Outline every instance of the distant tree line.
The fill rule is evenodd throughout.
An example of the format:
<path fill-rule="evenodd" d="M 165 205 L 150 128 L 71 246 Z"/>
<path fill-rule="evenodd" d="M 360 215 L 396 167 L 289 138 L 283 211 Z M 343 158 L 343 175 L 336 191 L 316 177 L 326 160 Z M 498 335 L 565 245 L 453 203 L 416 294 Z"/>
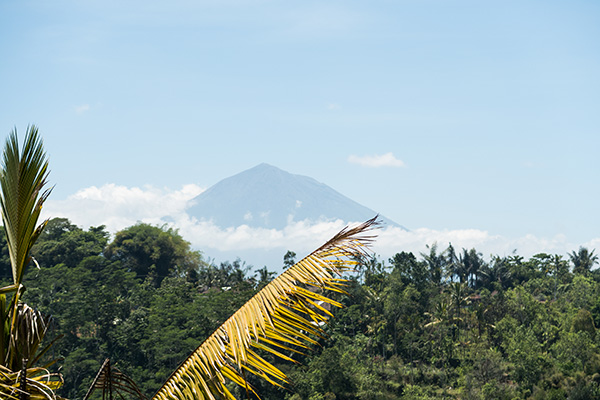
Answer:
<path fill-rule="evenodd" d="M 421 255 L 400 251 L 387 261 L 375 256 L 359 259 L 355 274 L 348 276 L 347 295 L 335 294 L 344 307 L 330 311 L 335 315 L 319 348 L 302 355 L 289 354 L 301 364 L 281 364 L 280 368 L 291 376 L 295 385 L 285 390 L 251 378 L 263 399 L 316 400 L 357 399 L 600 399 L 600 338 L 596 328 L 600 322 L 600 272 L 594 267 L 599 258 L 585 247 L 564 256 L 542 253 L 526 259 L 518 255 L 485 257 L 475 249 L 456 249 L 450 244 L 442 250 L 434 243 Z M 151 396 L 186 356 L 205 338 L 275 275 L 267 266 L 254 270 L 241 261 L 210 263 L 172 228 L 138 224 L 116 233 L 112 239 L 103 226 L 82 229 L 64 218 L 52 219 L 31 251 L 41 269 L 31 268 L 26 272 L 24 300 L 55 319 L 51 338 L 62 334 L 47 357 L 63 357 L 59 365 L 66 381 L 60 393 L 70 399 L 82 399 L 105 357 L 133 379 L 143 392 Z M 0 277 L 7 282 L 12 274 L 3 230 L 0 234 Z M 296 254 L 290 251 L 282 256 L 282 266 L 293 265 Z M 241 399 L 246 394 L 231 386 Z"/>

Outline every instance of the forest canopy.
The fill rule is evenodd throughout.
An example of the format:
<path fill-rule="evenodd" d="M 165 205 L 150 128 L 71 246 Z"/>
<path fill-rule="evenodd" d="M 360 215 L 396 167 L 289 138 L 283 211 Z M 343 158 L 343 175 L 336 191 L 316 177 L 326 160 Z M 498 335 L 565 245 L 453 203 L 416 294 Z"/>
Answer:
<path fill-rule="evenodd" d="M 347 276 L 349 295 L 335 295 L 345 308 L 332 310 L 335 317 L 326 329 L 328 339 L 319 339 L 321 346 L 304 355 L 292 355 L 300 364 L 281 363 L 280 368 L 293 379 L 293 386 L 284 390 L 249 377 L 263 399 L 317 400 L 324 399 L 600 399 L 600 360 L 598 326 L 600 319 L 600 272 L 594 267 L 598 260 L 594 252 L 582 247 L 565 256 L 540 253 L 526 260 L 518 255 L 485 257 L 474 249 L 455 249 L 451 244 L 443 249 L 432 243 L 426 253 L 416 255 L 401 250 L 387 261 L 375 256 L 361 258 L 355 273 Z M 102 362 L 107 358 L 123 372 L 130 376 L 147 396 L 152 395 L 190 352 L 275 275 L 272 271 L 294 262 L 294 252 L 282 253 L 282 265 L 251 269 L 241 260 L 217 263 L 206 259 L 172 228 L 138 224 L 111 235 L 101 226 L 85 230 L 62 218 L 51 219 L 31 251 L 41 268 L 30 268 L 26 271 L 24 301 L 53 316 L 54 326 L 49 338 L 64 335 L 53 347 L 51 357 L 63 357 L 59 365 L 66 381 L 58 393 L 70 399 L 82 399 Z M 4 230 L 0 235 L 0 276 L 8 282 L 11 275 Z M 246 395 L 231 387 L 241 399 Z"/>

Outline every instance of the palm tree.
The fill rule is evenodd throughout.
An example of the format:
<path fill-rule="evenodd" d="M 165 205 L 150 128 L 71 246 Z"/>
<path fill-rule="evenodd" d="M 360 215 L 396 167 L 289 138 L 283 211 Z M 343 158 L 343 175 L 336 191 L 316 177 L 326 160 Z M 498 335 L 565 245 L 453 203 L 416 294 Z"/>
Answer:
<path fill-rule="evenodd" d="M 40 346 L 48 329 L 50 319 L 20 301 L 25 288 L 22 284 L 25 268 L 33 261 L 30 250 L 45 226 L 47 221 L 37 224 L 43 204 L 51 190 L 44 190 L 48 173 L 48 162 L 36 126 L 30 126 L 27 131 L 24 146 L 20 149 L 16 130 L 12 131 L 5 144 L 0 172 L 0 204 L 12 271 L 13 284 L 0 289 L 0 397 L 12 399 L 26 398 L 24 397 L 55 399 L 54 390 L 58 388 L 62 382 L 60 375 L 49 373 L 47 369 L 54 361 L 40 367 L 34 367 L 46 352 L 51 343 L 42 350 Z M 7 294 L 13 296 L 7 304 Z"/>
<path fill-rule="evenodd" d="M 574 266 L 573 273 L 578 274 L 585 274 L 589 273 L 591 269 L 598 261 L 598 256 L 594 254 L 594 250 L 590 251 L 584 247 L 580 247 L 578 252 L 572 251 L 569 255 L 569 257 Z"/>
<path fill-rule="evenodd" d="M 461 273 L 460 266 L 458 257 L 451 243 L 450 242 L 448 248 L 444 251 L 445 255 L 445 273 L 446 277 L 450 279 L 450 282 L 454 282 L 454 277 L 457 276 L 462 283 L 460 276 Z"/>
<path fill-rule="evenodd" d="M 434 340 L 430 340 L 431 349 L 432 353 L 434 348 L 446 357 L 446 361 L 452 357 L 454 345 L 444 346 L 444 342 L 448 339 L 447 331 L 454 326 L 458 326 L 459 320 L 452 312 L 452 302 L 445 295 L 434 304 L 432 312 L 425 312 L 424 315 L 430 318 L 430 321 L 423 326 L 426 328 L 432 328 L 437 334 L 437 338 Z"/>
<path fill-rule="evenodd" d="M 429 277 L 432 282 L 436 285 L 440 285 L 442 280 L 443 271 L 446 260 L 443 253 L 437 254 L 437 243 L 433 243 L 431 246 L 427 245 L 426 246 L 430 253 L 421 253 L 421 255 L 428 265 L 429 269 Z"/>
<path fill-rule="evenodd" d="M 473 247 L 470 251 L 463 248 L 463 252 L 459 259 L 461 282 L 463 282 L 463 277 L 467 284 L 474 288 L 477 287 L 478 279 L 482 274 L 483 268 L 484 270 L 486 264 L 481 253 L 478 253 Z"/>
<path fill-rule="evenodd" d="M 457 339 L 460 340 L 460 323 L 462 320 L 461 315 L 461 311 L 466 302 L 468 298 L 467 293 L 467 286 L 460 282 L 455 282 L 450 284 L 450 295 L 456 314 Z"/>
<path fill-rule="evenodd" d="M 493 256 L 490 264 L 489 264 L 484 267 L 484 276 L 488 285 L 493 289 L 494 288 L 493 283 L 497 283 L 500 288 L 506 289 L 510 285 L 512 277 L 510 266 L 510 262 L 507 257 Z"/>

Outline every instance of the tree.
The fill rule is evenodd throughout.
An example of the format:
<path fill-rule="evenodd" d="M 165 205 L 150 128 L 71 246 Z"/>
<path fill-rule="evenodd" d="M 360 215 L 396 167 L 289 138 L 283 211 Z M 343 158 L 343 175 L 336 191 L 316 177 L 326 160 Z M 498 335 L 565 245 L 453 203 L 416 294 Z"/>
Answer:
<path fill-rule="evenodd" d="M 257 272 L 255 275 L 256 281 L 259 288 L 263 287 L 272 280 L 276 273 L 268 270 L 267 265 L 262 268 L 257 270 Z"/>
<path fill-rule="evenodd" d="M 38 262 L 39 266 L 48 267 L 61 263 L 73 268 L 87 257 L 98 255 L 102 253 L 107 244 L 109 235 L 104 226 L 96 227 L 91 227 L 87 232 L 74 225 L 67 218 L 54 218 L 49 220 L 44 230 L 32 250 L 32 254 Z"/>
<path fill-rule="evenodd" d="M 396 254 L 388 260 L 393 267 L 391 275 L 398 275 L 404 285 L 413 284 L 418 290 L 423 291 L 430 275 L 426 263 L 418 261 L 417 260 L 413 253 L 402 252 Z"/>
<path fill-rule="evenodd" d="M 504 289 L 508 288 L 511 284 L 512 279 L 510 265 L 511 261 L 507 257 L 493 256 L 491 262 L 492 263 L 484 267 L 485 272 L 486 284 L 490 285 L 489 289 L 496 289 L 494 288 Z"/>
<path fill-rule="evenodd" d="M 463 307 L 466 303 L 468 299 L 467 292 L 467 287 L 463 283 L 459 282 L 455 282 L 450 284 L 449 288 L 450 290 L 450 297 L 456 314 L 455 318 L 457 330 L 457 340 L 460 340 L 460 328 L 462 319 L 461 316 L 461 311 Z"/>
<path fill-rule="evenodd" d="M 288 250 L 285 254 L 283 258 L 283 269 L 287 269 L 295 264 L 295 261 L 296 253 L 290 250 Z"/>
<path fill-rule="evenodd" d="M 117 233 L 114 240 L 106 248 L 104 252 L 105 256 L 114 261 L 119 261 L 129 270 L 136 273 L 139 279 L 151 278 L 156 287 L 163 279 L 173 273 L 185 274 L 197 268 L 196 259 L 190 259 L 190 244 L 182 238 L 176 230 L 165 226 L 159 227 L 143 223 L 139 223 Z"/>
<path fill-rule="evenodd" d="M 449 245 L 445 252 L 446 255 L 445 260 L 446 269 L 445 274 L 450 280 L 452 283 L 454 280 L 454 276 L 459 277 L 460 282 L 464 282 L 464 278 L 461 275 L 461 271 L 459 261 L 453 246 L 450 242 Z"/>
<path fill-rule="evenodd" d="M 426 244 L 426 248 L 429 250 L 429 254 L 421 253 L 421 255 L 427 263 L 429 268 L 429 280 L 436 285 L 440 285 L 442 280 L 444 266 L 446 261 L 443 253 L 437 254 L 437 243 L 430 246 Z"/>
<path fill-rule="evenodd" d="M 435 341 L 430 341 L 432 348 L 432 352 L 444 364 L 448 363 L 453 356 L 454 344 L 450 333 L 453 326 L 458 326 L 459 322 L 457 318 L 452 312 L 452 304 L 449 298 L 441 297 L 433 306 L 430 312 L 423 313 L 431 320 L 423 326 L 426 328 L 431 328 L 437 333 L 437 337 Z"/>
<path fill-rule="evenodd" d="M 463 248 L 463 252 L 459 259 L 459 275 L 461 278 L 461 282 L 465 281 L 473 288 L 477 285 L 479 277 L 482 275 L 482 272 L 486 265 L 482 258 L 482 254 L 477 252 L 474 248 L 470 250 L 467 250 Z"/>
<path fill-rule="evenodd" d="M 598 262 L 598 256 L 594 254 L 594 250 L 590 251 L 584 247 L 580 247 L 578 252 L 572 251 L 569 255 L 570 260 L 573 264 L 573 273 L 578 274 L 588 274 L 593 266 Z"/>
<path fill-rule="evenodd" d="M 6 398 L 15 399 L 25 397 L 46 398 L 50 399 L 55 398 L 54 392 L 61 384 L 61 377 L 47 372 L 46 367 L 50 365 L 36 366 L 48 348 L 40 349 L 41 343 L 48 329 L 49 318 L 23 303 L 21 298 L 25 289 L 22 282 L 26 267 L 35 260 L 30 255 L 31 249 L 42 232 L 48 221 L 37 224 L 43 205 L 51 190 L 43 190 L 48 177 L 48 162 L 36 126 L 30 126 L 27 131 L 24 146 L 20 149 L 16 130 L 12 131 L 5 144 L 0 175 L 0 203 L 12 274 L 12 284 L 0 289 L 0 379 L 0 394 Z M 8 304 L 6 294 L 11 294 L 12 298 Z"/>

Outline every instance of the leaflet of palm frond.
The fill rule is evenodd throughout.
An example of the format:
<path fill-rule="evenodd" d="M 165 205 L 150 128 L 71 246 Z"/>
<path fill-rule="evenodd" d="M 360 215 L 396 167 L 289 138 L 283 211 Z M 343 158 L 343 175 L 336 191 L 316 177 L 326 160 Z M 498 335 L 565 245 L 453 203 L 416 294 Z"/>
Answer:
<path fill-rule="evenodd" d="M 6 359 L 6 355 L 10 338 L 10 319 L 6 305 L 6 294 L 0 294 L 0 365 L 4 364 Z"/>
<path fill-rule="evenodd" d="M 48 175 L 48 163 L 37 128 L 31 125 L 27 131 L 22 151 L 20 151 L 16 130 L 13 130 L 7 139 L 3 154 L 3 163 L 0 173 L 0 203 L 13 277 L 13 283 L 18 286 L 22 279 L 25 268 L 30 260 L 29 252 L 46 223 L 37 224 L 43 204 L 52 189 L 42 192 Z"/>
<path fill-rule="evenodd" d="M 14 400 L 19 400 L 21 393 L 27 393 L 28 398 L 32 400 L 57 400 L 62 399 L 54 394 L 55 390 L 62 386 L 62 379 L 60 375 L 51 373 L 47 370 L 42 368 L 30 368 L 26 369 L 25 392 L 21 387 L 21 372 L 14 372 L 0 364 L 0 398 Z"/>
<path fill-rule="evenodd" d="M 227 379 L 241 386 L 247 391 L 256 394 L 245 378 L 246 372 L 254 374 L 277 386 L 286 386 L 289 382 L 287 376 L 252 349 L 259 349 L 280 357 L 282 349 L 297 351 L 318 344 L 316 338 L 325 336 L 320 324 L 331 315 L 320 304 L 342 305 L 327 296 L 327 292 L 343 292 L 342 282 L 339 278 L 344 272 L 353 269 L 359 256 L 364 254 L 376 236 L 371 231 L 379 225 L 376 217 L 353 228 L 345 228 L 321 247 L 285 271 L 262 289 L 227 320 L 192 353 L 173 373 L 153 397 L 157 400 L 178 399 L 236 399 L 226 387 Z M 282 359 L 291 359 L 286 355 Z"/>
<path fill-rule="evenodd" d="M 84 400 L 87 400 L 96 389 L 102 390 L 102 399 L 113 399 L 113 394 L 118 396 L 122 399 L 125 399 L 124 394 L 127 394 L 141 400 L 145 400 L 147 398 L 141 392 L 133 380 L 126 375 L 122 373 L 116 368 L 111 366 L 110 359 L 107 358 L 103 363 L 84 398 Z"/>

